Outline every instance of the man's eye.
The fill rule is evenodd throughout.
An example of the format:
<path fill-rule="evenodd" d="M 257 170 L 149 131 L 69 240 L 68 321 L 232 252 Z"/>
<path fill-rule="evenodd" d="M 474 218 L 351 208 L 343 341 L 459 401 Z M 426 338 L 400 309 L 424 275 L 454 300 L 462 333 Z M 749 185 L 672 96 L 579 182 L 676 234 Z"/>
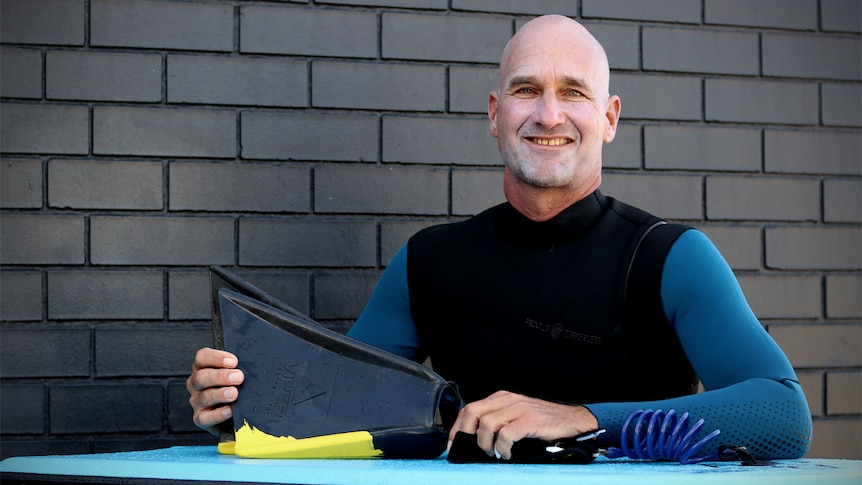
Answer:
<path fill-rule="evenodd" d="M 581 92 L 575 89 L 571 89 L 566 92 L 567 96 L 572 97 L 579 97 L 583 96 Z"/>
<path fill-rule="evenodd" d="M 518 88 L 517 93 L 520 94 L 527 95 L 531 95 L 535 93 L 534 89 L 532 88 L 527 87 L 523 87 L 519 89 Z"/>

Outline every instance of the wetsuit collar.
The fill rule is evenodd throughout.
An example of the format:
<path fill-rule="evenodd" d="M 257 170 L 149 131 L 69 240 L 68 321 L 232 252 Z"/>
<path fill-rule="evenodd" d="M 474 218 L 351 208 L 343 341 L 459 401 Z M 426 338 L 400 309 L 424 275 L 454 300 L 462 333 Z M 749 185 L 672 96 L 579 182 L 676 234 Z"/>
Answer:
<path fill-rule="evenodd" d="M 509 203 L 503 204 L 495 219 L 497 230 L 502 239 L 518 246 L 538 249 L 555 247 L 569 243 L 581 237 L 599 220 L 606 204 L 606 198 L 597 190 L 585 198 L 573 204 L 554 217 L 546 221 L 536 222 L 529 219 L 519 212 Z"/>

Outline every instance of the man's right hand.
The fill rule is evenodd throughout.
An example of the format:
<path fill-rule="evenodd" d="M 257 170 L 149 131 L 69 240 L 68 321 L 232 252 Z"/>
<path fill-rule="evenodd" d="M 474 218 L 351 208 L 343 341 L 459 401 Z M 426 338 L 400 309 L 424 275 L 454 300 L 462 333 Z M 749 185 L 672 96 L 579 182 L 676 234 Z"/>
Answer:
<path fill-rule="evenodd" d="M 217 426 L 232 417 L 232 410 L 229 404 L 236 400 L 238 395 L 237 385 L 242 384 L 245 375 L 237 368 L 238 358 L 229 352 L 208 348 L 202 348 L 196 353 L 191 374 L 187 380 L 186 386 L 190 394 L 189 400 L 194 412 L 193 422 L 199 427 L 217 436 L 219 432 Z"/>

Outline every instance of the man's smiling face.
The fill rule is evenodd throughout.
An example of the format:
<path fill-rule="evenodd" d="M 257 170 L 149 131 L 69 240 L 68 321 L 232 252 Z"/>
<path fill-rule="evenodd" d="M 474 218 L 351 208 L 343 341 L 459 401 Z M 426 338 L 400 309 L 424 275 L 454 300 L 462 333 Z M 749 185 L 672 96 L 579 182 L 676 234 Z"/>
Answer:
<path fill-rule="evenodd" d="M 489 114 L 492 134 L 498 139 L 498 145 L 508 173 L 516 182 L 538 188 L 582 188 L 591 192 L 601 181 L 601 144 L 613 140 L 619 108 L 618 98 L 609 104 L 607 60 L 600 45 L 583 27 L 567 18 L 542 18 L 525 25 L 510 42 L 504 53 L 500 68 L 500 88 L 489 98 Z M 615 110 L 608 108 L 615 103 Z"/>

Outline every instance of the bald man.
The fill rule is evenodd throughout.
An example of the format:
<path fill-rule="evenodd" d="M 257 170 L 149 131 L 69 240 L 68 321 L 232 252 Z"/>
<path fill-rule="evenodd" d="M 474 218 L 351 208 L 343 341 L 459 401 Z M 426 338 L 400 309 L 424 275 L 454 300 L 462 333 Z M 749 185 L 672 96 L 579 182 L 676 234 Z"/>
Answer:
<path fill-rule="evenodd" d="M 451 431 L 475 434 L 480 449 L 509 460 L 513 443 L 525 438 L 562 439 L 601 427 L 609 431 L 600 437 L 602 446 L 618 445 L 624 419 L 639 409 L 674 409 L 707 419 L 709 427 L 721 429 L 722 442 L 746 446 L 755 458 L 791 458 L 803 456 L 810 446 L 811 415 L 792 366 L 752 313 L 729 266 L 703 232 L 673 224 L 600 193 L 603 144 L 615 139 L 622 101 L 609 93 L 609 64 L 602 46 L 583 26 L 566 16 L 541 16 L 525 24 L 505 47 L 500 66 L 500 84 L 487 103 L 491 130 L 504 162 L 504 191 L 508 201 L 463 222 L 430 227 L 411 237 L 387 267 L 350 336 L 421 363 L 430 356 L 435 372 L 456 383 L 467 402 Z M 198 352 L 187 384 L 197 426 L 210 430 L 229 417 L 243 377 L 233 354 L 204 348 Z M 707 392 L 694 394 L 698 378 Z"/>

